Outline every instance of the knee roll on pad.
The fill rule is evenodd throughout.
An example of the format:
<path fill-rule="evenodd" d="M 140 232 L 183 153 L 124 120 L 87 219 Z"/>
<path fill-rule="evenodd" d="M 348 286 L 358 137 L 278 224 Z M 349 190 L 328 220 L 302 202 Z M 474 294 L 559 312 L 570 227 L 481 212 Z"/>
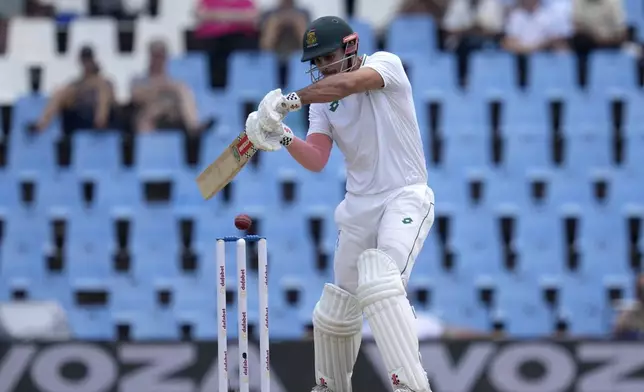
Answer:
<path fill-rule="evenodd" d="M 358 274 L 358 281 L 357 296 L 361 306 L 363 308 L 380 300 L 400 296 L 405 296 L 406 292 L 404 284 L 402 280 L 400 271 L 392 258 L 384 252 L 377 249 L 368 249 L 359 256 L 357 264 Z"/>
<path fill-rule="evenodd" d="M 355 296 L 332 284 L 326 284 L 321 297 L 314 309 L 313 315 L 316 381 L 318 385 L 327 386 L 332 392 L 351 392 L 351 377 L 360 346 L 362 324 L 363 320 L 361 308 Z"/>

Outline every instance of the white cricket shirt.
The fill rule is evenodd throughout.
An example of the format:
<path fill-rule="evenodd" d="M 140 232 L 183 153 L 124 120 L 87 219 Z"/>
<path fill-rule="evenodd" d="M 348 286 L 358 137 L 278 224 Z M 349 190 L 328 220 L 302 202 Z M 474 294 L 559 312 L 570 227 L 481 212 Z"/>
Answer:
<path fill-rule="evenodd" d="M 351 95 L 337 102 L 320 104 L 311 104 L 309 112 L 309 133 L 323 133 L 332 138 L 344 155 L 347 174 L 347 192 L 360 195 L 375 194 L 419 183 L 427 183 L 427 173 L 424 153 L 412 95 L 412 89 L 399 57 L 391 53 L 380 51 L 370 56 L 366 56 L 362 66 L 373 68 L 382 76 L 385 85 L 382 89 Z"/>

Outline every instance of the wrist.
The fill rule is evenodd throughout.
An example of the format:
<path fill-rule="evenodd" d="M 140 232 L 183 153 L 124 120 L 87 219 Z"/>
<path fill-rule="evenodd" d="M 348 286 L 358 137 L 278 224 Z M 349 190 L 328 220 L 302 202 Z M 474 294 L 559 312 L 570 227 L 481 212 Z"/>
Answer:
<path fill-rule="evenodd" d="M 294 135 L 292 131 L 288 126 L 284 125 L 282 125 L 284 132 L 280 141 L 280 144 L 285 147 L 286 147 L 290 146 L 294 139 Z"/>
<path fill-rule="evenodd" d="M 290 112 L 296 111 L 300 109 L 301 109 L 302 105 L 300 98 L 297 93 L 293 92 L 292 92 L 282 97 L 284 98 L 282 104 L 283 107 Z"/>

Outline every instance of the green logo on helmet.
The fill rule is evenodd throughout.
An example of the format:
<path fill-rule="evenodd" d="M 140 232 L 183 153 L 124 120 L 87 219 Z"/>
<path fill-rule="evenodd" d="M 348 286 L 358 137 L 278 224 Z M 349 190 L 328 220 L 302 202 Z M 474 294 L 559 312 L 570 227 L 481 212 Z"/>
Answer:
<path fill-rule="evenodd" d="M 330 104 L 329 109 L 333 112 L 335 112 L 339 106 L 339 101 L 334 101 Z"/>
<path fill-rule="evenodd" d="M 409 224 L 413 222 L 412 218 L 408 217 L 407 217 L 402 220 L 403 225 L 404 224 Z"/>

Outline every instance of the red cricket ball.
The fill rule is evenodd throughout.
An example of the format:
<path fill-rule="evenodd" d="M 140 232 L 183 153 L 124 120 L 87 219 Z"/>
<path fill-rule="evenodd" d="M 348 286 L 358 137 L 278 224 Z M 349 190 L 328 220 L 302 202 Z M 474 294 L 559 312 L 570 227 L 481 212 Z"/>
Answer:
<path fill-rule="evenodd" d="M 236 228 L 243 231 L 247 230 L 251 227 L 252 223 L 252 219 L 248 215 L 244 214 L 240 214 L 235 217 L 234 223 Z"/>

